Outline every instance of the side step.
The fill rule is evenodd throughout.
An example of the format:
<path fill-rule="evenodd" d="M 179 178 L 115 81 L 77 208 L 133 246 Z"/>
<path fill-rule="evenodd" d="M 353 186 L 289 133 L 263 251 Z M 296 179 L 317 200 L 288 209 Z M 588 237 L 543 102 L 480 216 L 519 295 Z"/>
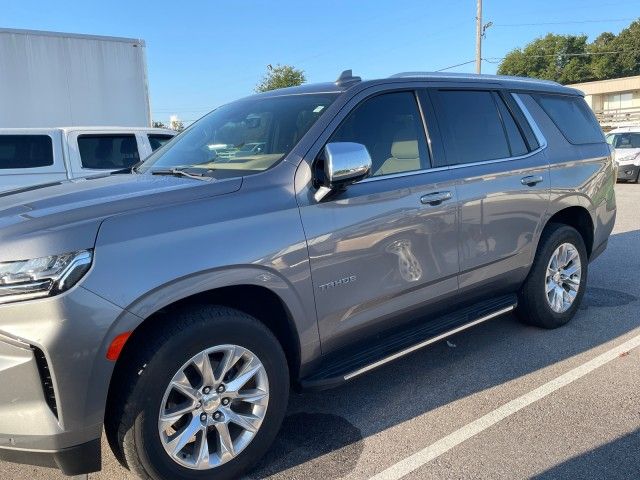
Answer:
<path fill-rule="evenodd" d="M 354 353 L 353 349 L 337 355 L 320 366 L 319 370 L 310 376 L 301 380 L 300 384 L 303 389 L 320 390 L 333 387 L 410 353 L 462 331 L 489 320 L 514 310 L 517 305 L 517 296 L 513 294 L 503 296 L 479 303 L 455 312 L 449 313 L 434 319 L 427 319 L 417 327 L 390 334 L 374 340 L 363 349 Z"/>

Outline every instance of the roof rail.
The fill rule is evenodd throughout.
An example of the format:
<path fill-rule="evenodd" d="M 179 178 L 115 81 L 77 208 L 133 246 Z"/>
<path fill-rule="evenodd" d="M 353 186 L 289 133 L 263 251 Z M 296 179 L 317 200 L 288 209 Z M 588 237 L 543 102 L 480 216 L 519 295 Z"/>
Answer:
<path fill-rule="evenodd" d="M 560 84 L 554 81 L 515 76 L 503 75 L 474 74 L 470 73 L 429 72 L 419 71 L 413 71 L 411 72 L 403 72 L 392 75 L 388 78 L 401 78 L 422 77 L 441 78 L 464 79 L 472 79 L 505 80 L 519 82 L 536 83 L 559 86 Z"/>
<path fill-rule="evenodd" d="M 343 71 L 335 82 L 336 85 L 341 86 L 347 85 L 351 83 L 361 82 L 361 77 L 357 76 L 353 76 L 351 69 Z"/>

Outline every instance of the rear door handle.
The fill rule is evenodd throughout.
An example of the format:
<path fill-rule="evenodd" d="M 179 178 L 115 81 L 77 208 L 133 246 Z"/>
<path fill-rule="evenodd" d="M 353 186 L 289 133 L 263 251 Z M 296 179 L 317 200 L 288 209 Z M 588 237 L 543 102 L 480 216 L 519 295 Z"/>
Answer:
<path fill-rule="evenodd" d="M 423 195 L 420 200 L 422 204 L 430 205 L 435 206 L 440 204 L 445 201 L 450 200 L 453 196 L 450 191 L 443 191 L 439 192 L 435 192 Z"/>
<path fill-rule="evenodd" d="M 521 179 L 521 183 L 526 186 L 530 186 L 528 187 L 534 186 L 539 183 L 543 182 L 543 177 L 538 175 L 533 175 L 529 176 L 526 176 Z"/>

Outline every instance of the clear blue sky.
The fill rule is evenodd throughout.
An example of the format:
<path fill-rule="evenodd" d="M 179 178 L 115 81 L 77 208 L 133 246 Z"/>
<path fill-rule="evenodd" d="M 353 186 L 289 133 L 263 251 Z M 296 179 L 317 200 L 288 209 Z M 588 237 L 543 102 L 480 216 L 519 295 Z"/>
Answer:
<path fill-rule="evenodd" d="M 304 70 L 309 82 L 334 80 L 342 69 L 350 68 L 367 79 L 413 70 L 436 70 L 474 59 L 475 52 L 475 0 L 323 0 L 227 0 L 150 1 L 136 0 L 67 0 L 60 2 L 45 0 L 4 1 L 0 15 L 0 26 L 4 27 L 143 38 L 146 42 L 153 119 L 167 121 L 171 113 L 187 121 L 195 119 L 221 103 L 250 94 L 270 63 L 291 64 Z M 502 57 L 510 50 L 546 33 L 587 34 L 591 39 L 603 31 L 617 32 L 640 15 L 640 1 L 631 0 L 484 0 L 483 21 L 496 24 L 488 32 L 483 48 L 483 58 Z M 497 65 L 485 62 L 482 73 L 494 73 Z M 474 65 L 470 64 L 450 71 L 473 72 Z M 505 24 L 535 24 L 511 26 Z"/>

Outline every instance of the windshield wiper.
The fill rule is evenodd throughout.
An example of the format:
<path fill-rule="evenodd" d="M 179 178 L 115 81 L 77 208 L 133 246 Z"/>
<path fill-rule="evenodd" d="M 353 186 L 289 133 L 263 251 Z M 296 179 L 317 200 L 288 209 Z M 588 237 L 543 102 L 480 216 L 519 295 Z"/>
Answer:
<path fill-rule="evenodd" d="M 151 175 L 164 175 L 179 176 L 201 180 L 206 181 L 214 180 L 213 179 L 211 170 L 198 171 L 199 169 L 189 169 L 189 170 L 182 168 L 175 167 L 168 169 L 159 169 L 151 170 Z"/>

